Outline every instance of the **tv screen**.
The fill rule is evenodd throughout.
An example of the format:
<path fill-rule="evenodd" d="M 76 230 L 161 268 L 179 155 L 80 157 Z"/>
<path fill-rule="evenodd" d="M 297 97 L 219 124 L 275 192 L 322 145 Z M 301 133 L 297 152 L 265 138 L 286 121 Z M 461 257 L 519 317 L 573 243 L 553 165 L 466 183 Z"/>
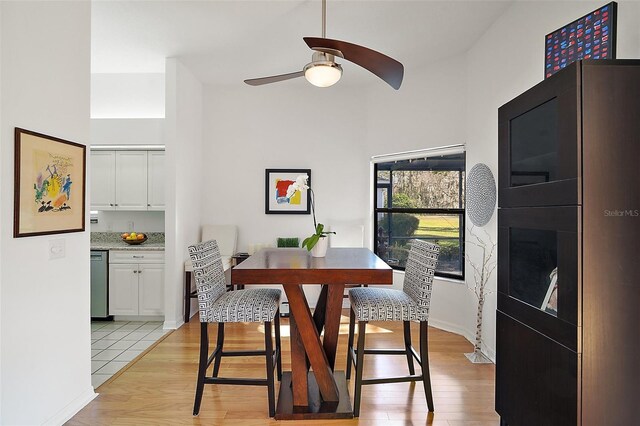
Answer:
<path fill-rule="evenodd" d="M 573 62 L 583 59 L 615 59 L 615 39 L 617 3 L 612 2 L 600 8 L 547 35 L 545 39 L 545 79 L 549 77 Z"/>

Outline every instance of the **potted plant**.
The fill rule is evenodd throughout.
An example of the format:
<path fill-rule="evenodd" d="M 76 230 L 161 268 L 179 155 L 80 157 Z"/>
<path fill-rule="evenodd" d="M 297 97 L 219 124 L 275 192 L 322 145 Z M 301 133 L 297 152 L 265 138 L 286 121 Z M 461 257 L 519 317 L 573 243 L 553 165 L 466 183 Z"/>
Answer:
<path fill-rule="evenodd" d="M 335 232 L 329 231 L 324 231 L 324 225 L 321 223 L 317 223 L 315 215 L 314 193 L 307 183 L 308 175 L 304 174 L 297 177 L 295 182 L 290 185 L 287 190 L 287 197 L 290 198 L 297 191 L 310 190 L 310 200 L 315 232 L 310 236 L 304 239 L 301 246 L 309 251 L 313 257 L 325 257 L 328 246 L 328 234 L 335 234 Z"/>

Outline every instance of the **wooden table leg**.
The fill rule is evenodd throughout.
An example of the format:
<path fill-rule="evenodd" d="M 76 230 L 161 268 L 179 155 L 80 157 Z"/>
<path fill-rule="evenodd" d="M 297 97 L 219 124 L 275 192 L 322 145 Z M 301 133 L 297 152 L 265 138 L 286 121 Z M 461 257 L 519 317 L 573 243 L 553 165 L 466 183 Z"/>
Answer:
<path fill-rule="evenodd" d="M 326 307 L 327 301 L 328 285 L 324 284 L 321 289 L 321 292 L 317 300 L 316 306 L 314 310 L 313 317 L 314 322 L 317 330 L 319 334 L 321 334 L 325 323 Z"/>
<path fill-rule="evenodd" d="M 313 312 L 313 320 L 317 331 L 320 336 L 324 328 L 325 320 L 326 308 L 328 289 L 328 285 L 325 284 L 321 286 L 321 291 L 316 302 L 316 305 Z M 307 357 L 307 369 L 309 369 L 310 363 Z"/>
<path fill-rule="evenodd" d="M 291 342 L 292 392 L 294 411 L 298 411 L 298 408 L 306 408 L 308 405 L 308 391 L 307 368 L 304 346 L 294 316 L 290 315 L 290 340 Z"/>
<path fill-rule="evenodd" d="M 344 286 L 345 285 L 329 285 L 327 298 L 325 318 L 323 345 L 331 370 L 334 370 L 340 323 Z"/>
<path fill-rule="evenodd" d="M 285 284 L 284 289 L 290 304 L 290 310 L 295 319 L 297 329 L 303 343 L 306 354 L 310 361 L 321 394 L 324 401 L 339 401 L 338 389 L 333 374 L 316 328 L 306 299 L 301 286 L 293 284 Z M 303 371 L 298 370 L 298 374 L 303 374 L 307 371 L 305 362 Z M 296 349 L 292 345 L 292 352 Z M 292 375 L 294 366 L 292 362 Z"/>

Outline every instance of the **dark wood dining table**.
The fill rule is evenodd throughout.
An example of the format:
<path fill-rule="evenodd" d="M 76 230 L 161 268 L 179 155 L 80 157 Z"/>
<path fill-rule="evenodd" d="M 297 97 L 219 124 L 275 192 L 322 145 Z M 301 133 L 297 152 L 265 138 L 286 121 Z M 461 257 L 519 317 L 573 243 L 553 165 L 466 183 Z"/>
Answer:
<path fill-rule="evenodd" d="M 275 419 L 286 420 L 352 418 L 353 414 L 344 373 L 343 371 L 334 371 L 344 289 L 346 284 L 392 285 L 392 269 L 367 248 L 329 248 L 325 257 L 319 258 L 312 257 L 307 250 L 291 248 L 262 249 L 231 270 L 231 281 L 233 285 L 272 284 L 282 284 L 289 303 L 290 315 L 291 372 L 285 372 L 281 381 Z M 323 285 L 313 315 L 302 286 L 312 284 Z"/>

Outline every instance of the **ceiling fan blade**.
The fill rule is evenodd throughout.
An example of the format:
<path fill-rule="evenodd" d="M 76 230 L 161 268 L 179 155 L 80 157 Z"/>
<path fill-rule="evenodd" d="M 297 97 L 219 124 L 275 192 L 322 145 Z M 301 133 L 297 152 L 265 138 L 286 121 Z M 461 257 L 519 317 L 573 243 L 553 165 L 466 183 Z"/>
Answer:
<path fill-rule="evenodd" d="M 319 51 L 325 51 L 328 49 L 340 51 L 345 59 L 362 67 L 375 74 L 395 89 L 399 89 L 402 83 L 404 72 L 404 66 L 399 62 L 381 53 L 365 47 L 343 41 L 324 38 L 310 37 L 304 37 L 303 39 L 311 49 Z"/>
<path fill-rule="evenodd" d="M 256 86 L 278 82 L 304 76 L 304 71 L 299 71 L 291 73 L 272 76 L 260 78 L 250 79 L 244 80 L 245 83 L 249 85 Z"/>

